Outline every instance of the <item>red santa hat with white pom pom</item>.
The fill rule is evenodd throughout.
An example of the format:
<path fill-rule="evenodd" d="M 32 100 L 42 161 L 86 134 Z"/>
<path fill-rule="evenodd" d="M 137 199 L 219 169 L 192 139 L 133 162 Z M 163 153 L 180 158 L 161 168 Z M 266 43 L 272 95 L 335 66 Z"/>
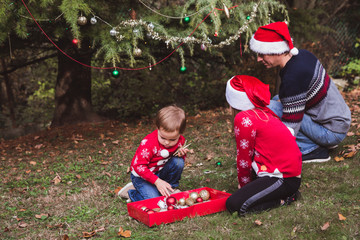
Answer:
<path fill-rule="evenodd" d="M 289 51 L 292 55 L 296 55 L 299 53 L 298 49 L 294 47 L 288 28 L 287 24 L 284 22 L 276 22 L 263 26 L 259 27 L 258 29 L 252 37 L 250 41 L 250 49 L 256 53 L 265 54 L 281 54 Z"/>

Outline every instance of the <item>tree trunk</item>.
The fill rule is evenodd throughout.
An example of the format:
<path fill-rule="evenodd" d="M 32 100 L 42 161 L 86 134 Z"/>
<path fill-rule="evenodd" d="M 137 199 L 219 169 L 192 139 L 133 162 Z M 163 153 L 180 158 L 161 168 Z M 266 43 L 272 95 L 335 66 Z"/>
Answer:
<path fill-rule="evenodd" d="M 52 127 L 83 122 L 88 122 L 101 121 L 102 119 L 93 111 L 91 101 L 91 68 L 82 65 L 72 60 L 59 51 L 58 53 L 58 73 L 55 91 L 55 110 L 51 126 Z M 70 44 L 68 39 L 62 39 L 60 42 L 59 47 L 64 50 L 68 54 L 74 59 L 87 65 L 91 65 L 91 60 L 92 54 L 88 47 L 90 45 L 84 41 L 82 44 L 82 49 L 78 49 L 77 47 Z M 60 43 L 68 43 L 67 46 L 63 44 Z"/>
<path fill-rule="evenodd" d="M 5 62 L 4 58 L 1 58 L 2 67 L 4 72 L 4 78 L 7 96 L 11 122 L 12 122 L 12 128 L 16 128 L 17 127 L 15 113 L 15 102 L 13 93 L 12 89 L 12 85 L 8 75 L 6 72 L 7 68 L 6 62 Z"/>

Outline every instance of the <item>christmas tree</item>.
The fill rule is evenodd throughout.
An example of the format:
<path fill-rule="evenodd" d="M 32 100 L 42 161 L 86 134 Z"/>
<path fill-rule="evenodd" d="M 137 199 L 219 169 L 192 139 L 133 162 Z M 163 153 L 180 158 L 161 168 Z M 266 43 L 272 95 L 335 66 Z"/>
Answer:
<path fill-rule="evenodd" d="M 1 5 L 0 14 L 0 40 L 2 57 L 9 57 L 13 51 L 31 48 L 38 57 L 44 57 L 49 53 L 39 52 L 39 49 L 49 48 L 58 51 L 58 74 L 55 94 L 56 98 L 56 107 L 52 125 L 60 125 L 70 122 L 91 120 L 96 117 L 91 108 L 91 69 L 108 70 L 116 77 L 121 71 L 151 69 L 172 57 L 180 58 L 180 71 L 186 71 L 186 64 L 184 54 L 191 54 L 197 49 L 210 52 L 215 54 L 225 46 L 243 44 L 242 50 L 246 51 L 247 41 L 255 30 L 261 25 L 274 21 L 274 16 L 280 16 L 282 21 L 288 21 L 288 16 L 285 6 L 277 1 L 270 0 L 260 1 L 243 1 L 239 2 L 227 0 L 221 1 L 214 0 L 166 1 L 102 1 L 64 0 L 18 1 L 0 0 Z M 93 65 L 95 59 L 102 64 Z"/>

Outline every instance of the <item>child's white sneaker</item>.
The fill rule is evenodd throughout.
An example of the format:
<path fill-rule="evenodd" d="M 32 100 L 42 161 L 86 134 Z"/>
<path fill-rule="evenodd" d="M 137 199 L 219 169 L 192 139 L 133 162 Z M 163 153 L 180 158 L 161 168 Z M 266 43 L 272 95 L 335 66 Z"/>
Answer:
<path fill-rule="evenodd" d="M 128 191 L 132 189 L 135 189 L 135 187 L 134 187 L 132 182 L 130 182 L 124 186 L 118 193 L 118 196 L 122 198 L 126 198 L 129 199 Z"/>

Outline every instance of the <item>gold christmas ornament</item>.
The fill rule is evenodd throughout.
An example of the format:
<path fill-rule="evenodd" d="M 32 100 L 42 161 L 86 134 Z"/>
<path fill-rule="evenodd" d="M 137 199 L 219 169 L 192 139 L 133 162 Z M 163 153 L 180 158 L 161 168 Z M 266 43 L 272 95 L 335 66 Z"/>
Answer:
<path fill-rule="evenodd" d="M 191 192 L 189 196 L 189 198 L 193 199 L 194 201 L 195 203 L 196 201 L 196 200 L 199 196 L 200 195 L 196 192 Z"/>
<path fill-rule="evenodd" d="M 133 51 L 134 56 L 138 57 L 141 56 L 142 52 L 143 51 L 139 48 L 135 48 Z M 168 156 L 161 156 L 165 158 Z"/>
<path fill-rule="evenodd" d="M 209 199 L 210 198 L 210 194 L 209 191 L 208 191 L 204 189 L 205 190 L 201 190 L 199 193 L 200 197 L 205 201 Z"/>
<path fill-rule="evenodd" d="M 190 206 L 194 205 L 195 201 L 191 198 L 190 197 L 185 200 L 186 204 L 186 205 Z"/>
<path fill-rule="evenodd" d="M 186 201 L 185 198 L 181 198 L 178 200 L 178 204 L 181 206 L 185 206 L 186 205 Z"/>
<path fill-rule="evenodd" d="M 86 25 L 87 23 L 87 18 L 84 16 L 79 16 L 77 21 L 78 25 Z"/>

